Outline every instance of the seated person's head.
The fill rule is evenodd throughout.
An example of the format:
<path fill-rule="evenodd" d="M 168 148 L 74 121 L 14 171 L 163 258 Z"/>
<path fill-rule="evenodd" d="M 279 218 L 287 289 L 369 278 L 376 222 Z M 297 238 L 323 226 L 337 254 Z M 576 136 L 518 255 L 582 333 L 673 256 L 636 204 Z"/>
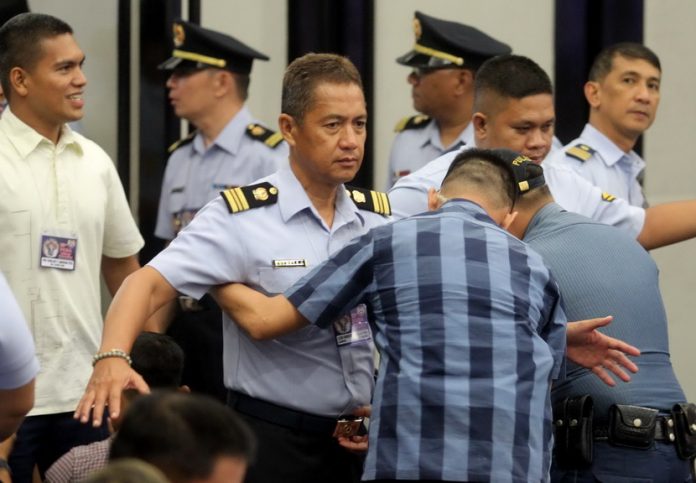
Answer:
<path fill-rule="evenodd" d="M 84 483 L 169 483 L 167 479 L 162 472 L 153 466 L 143 461 L 132 458 L 125 458 L 109 464 L 104 468 L 93 473 L 85 479 L 80 481 Z"/>
<path fill-rule="evenodd" d="M 132 403 L 111 446 L 110 461 L 131 457 L 141 459 L 156 466 L 174 483 L 201 482 L 242 482 L 247 465 L 254 453 L 254 438 L 247 426 L 231 409 L 215 400 L 204 396 L 163 391 L 156 392 L 150 395 L 140 397 Z"/>

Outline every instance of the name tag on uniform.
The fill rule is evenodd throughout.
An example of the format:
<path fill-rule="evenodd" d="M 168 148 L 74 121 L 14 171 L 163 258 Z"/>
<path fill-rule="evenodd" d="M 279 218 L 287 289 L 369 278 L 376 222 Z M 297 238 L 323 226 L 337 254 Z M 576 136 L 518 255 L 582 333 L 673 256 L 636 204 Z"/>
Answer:
<path fill-rule="evenodd" d="M 372 340 L 367 313 L 367 309 L 365 304 L 359 304 L 347 314 L 335 320 L 333 324 L 336 342 L 339 347 L 350 344 L 366 342 Z"/>
<path fill-rule="evenodd" d="M 308 267 L 307 259 L 278 259 L 276 260 L 272 260 L 272 264 L 273 268 L 301 267 Z"/>
<path fill-rule="evenodd" d="M 71 271 L 75 269 L 77 242 L 77 237 L 63 237 L 46 234 L 42 234 L 41 241 L 40 266 L 46 268 L 52 268 Z"/>

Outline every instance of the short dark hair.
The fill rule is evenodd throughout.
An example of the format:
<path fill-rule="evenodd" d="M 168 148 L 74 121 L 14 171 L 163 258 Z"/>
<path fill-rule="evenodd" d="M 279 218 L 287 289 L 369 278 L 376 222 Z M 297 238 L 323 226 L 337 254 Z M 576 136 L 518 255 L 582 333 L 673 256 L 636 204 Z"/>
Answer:
<path fill-rule="evenodd" d="M 136 399 L 129 408 L 111 446 L 109 460 L 131 457 L 138 458 L 156 466 L 173 482 L 187 481 L 193 478 L 206 478 L 211 475 L 217 459 L 221 457 L 238 458 L 247 462 L 252 459 L 255 449 L 255 441 L 250 429 L 232 409 L 207 396 L 195 394 L 185 394 L 168 391 L 156 391 L 151 394 Z"/>
<path fill-rule="evenodd" d="M 480 111 L 477 107 L 487 92 L 492 92 L 501 97 L 517 99 L 539 94 L 548 94 L 553 95 L 553 89 L 551 81 L 546 72 L 536 63 L 527 57 L 512 54 L 498 56 L 488 60 L 482 64 L 477 73 L 474 84 L 474 111 Z"/>
<path fill-rule="evenodd" d="M 241 74 L 232 72 L 237 87 L 237 93 L 240 99 L 244 101 L 248 100 L 248 94 L 250 82 L 250 74 Z"/>
<path fill-rule="evenodd" d="M 12 68 L 20 67 L 26 70 L 32 69 L 41 57 L 41 44 L 44 39 L 66 34 L 72 34 L 73 30 L 67 23 L 53 16 L 39 13 L 22 13 L 8 20 L 0 29 L 0 83 L 7 98 L 11 102 L 12 93 L 10 87 L 9 75 Z"/>
<path fill-rule="evenodd" d="M 480 191 L 488 194 L 493 202 L 500 207 L 508 206 L 513 207 L 518 197 L 518 191 L 512 165 L 494 150 L 473 148 L 465 150 L 454 158 L 442 182 L 441 189 L 445 189 L 451 184 L 460 183 L 474 187 Z"/>
<path fill-rule="evenodd" d="M 169 336 L 152 332 L 142 332 L 136 339 L 131 350 L 132 368 L 142 376 L 147 384 L 152 388 L 168 388 L 173 389 L 178 388 L 181 384 L 184 362 L 184 353 L 181 347 Z"/>
<path fill-rule="evenodd" d="M 362 81 L 358 70 L 348 58 L 334 54 L 320 53 L 308 53 L 289 64 L 284 74 L 282 90 L 281 112 L 291 116 L 300 124 L 312 106 L 316 86 L 322 83 L 347 84 L 354 84 L 363 89 Z"/>
<path fill-rule="evenodd" d="M 631 42 L 622 42 L 607 47 L 600 52 L 595 59 L 590 70 L 588 77 L 589 81 L 601 81 L 611 72 L 614 58 L 618 56 L 630 59 L 638 59 L 645 60 L 661 72 L 661 65 L 658 56 L 649 48 L 639 43 Z"/>

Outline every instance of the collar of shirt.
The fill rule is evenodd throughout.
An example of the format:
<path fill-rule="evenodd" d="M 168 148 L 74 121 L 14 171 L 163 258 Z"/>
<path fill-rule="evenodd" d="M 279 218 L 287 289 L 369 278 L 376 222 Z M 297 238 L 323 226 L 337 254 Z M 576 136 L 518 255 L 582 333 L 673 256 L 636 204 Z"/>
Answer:
<path fill-rule="evenodd" d="M 273 183 L 278 188 L 279 196 L 278 201 L 280 212 L 284 222 L 286 222 L 301 212 L 311 213 L 321 224 L 321 220 L 306 192 L 288 164 L 275 173 Z M 332 231 L 345 224 L 356 221 L 364 226 L 364 219 L 356 206 L 346 193 L 344 185 L 339 185 L 335 204 L 336 214 L 332 228 Z"/>
<path fill-rule="evenodd" d="M 193 141 L 193 147 L 197 154 L 201 155 L 214 146 L 216 146 L 228 152 L 233 155 L 236 155 L 242 140 L 245 135 L 247 126 L 255 120 L 245 105 L 241 110 L 230 120 L 217 137 L 206 149 L 202 134 L 198 132 Z"/>
<path fill-rule="evenodd" d="M 632 150 L 627 153 L 623 152 L 619 147 L 604 134 L 588 123 L 582 132 L 580 138 L 581 142 L 587 144 L 598 152 L 601 158 L 607 166 L 612 166 L 624 159 L 632 166 L 639 170 L 644 167 L 644 161 Z"/>
<path fill-rule="evenodd" d="M 41 143 L 47 143 L 53 146 L 53 143 L 21 120 L 8 108 L 4 111 L 0 121 L 1 130 L 5 132 L 9 141 L 22 159 L 26 159 Z M 56 147 L 57 152 L 62 152 L 65 148 L 69 146 L 74 149 L 78 150 L 78 154 L 82 154 L 83 150 L 77 137 L 67 124 L 62 125 L 61 135 Z"/>
<path fill-rule="evenodd" d="M 525 232 L 523 239 L 525 241 L 538 232 L 544 233 L 548 227 L 546 222 L 555 214 L 565 211 L 561 206 L 554 202 L 551 202 L 544 206 L 536 212 L 530 221 Z"/>
<path fill-rule="evenodd" d="M 462 198 L 452 198 L 445 202 L 440 209 L 435 212 L 448 213 L 459 213 L 463 212 L 473 217 L 478 220 L 490 223 L 496 226 L 499 226 L 480 205 L 474 201 Z"/>
<path fill-rule="evenodd" d="M 422 147 L 428 144 L 431 144 L 442 151 L 456 148 L 462 145 L 469 145 L 473 144 L 474 137 L 473 136 L 473 124 L 470 122 L 467 126 L 453 142 L 447 147 L 443 146 L 440 139 L 440 135 L 436 120 L 431 120 L 424 129 L 426 135 L 421 145 Z"/>

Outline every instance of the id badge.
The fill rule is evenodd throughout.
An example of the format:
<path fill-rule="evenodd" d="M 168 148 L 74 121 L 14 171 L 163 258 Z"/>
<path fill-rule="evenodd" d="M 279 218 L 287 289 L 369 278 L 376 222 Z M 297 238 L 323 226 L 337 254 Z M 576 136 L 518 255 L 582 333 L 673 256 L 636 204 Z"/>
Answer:
<path fill-rule="evenodd" d="M 370 341 L 372 339 L 367 314 L 367 309 L 365 304 L 360 304 L 355 307 L 347 314 L 337 319 L 333 323 L 336 343 L 339 347 L 345 345 Z"/>
<path fill-rule="evenodd" d="M 77 238 L 73 236 L 59 236 L 45 233 L 41 235 L 40 252 L 40 266 L 44 268 L 49 268 L 72 271 L 75 269 L 77 244 Z"/>
<path fill-rule="evenodd" d="M 333 437 L 340 437 L 349 438 L 356 435 L 360 432 L 361 425 L 364 419 L 363 417 L 357 417 L 349 419 L 339 419 L 337 423 L 333 433 Z"/>

